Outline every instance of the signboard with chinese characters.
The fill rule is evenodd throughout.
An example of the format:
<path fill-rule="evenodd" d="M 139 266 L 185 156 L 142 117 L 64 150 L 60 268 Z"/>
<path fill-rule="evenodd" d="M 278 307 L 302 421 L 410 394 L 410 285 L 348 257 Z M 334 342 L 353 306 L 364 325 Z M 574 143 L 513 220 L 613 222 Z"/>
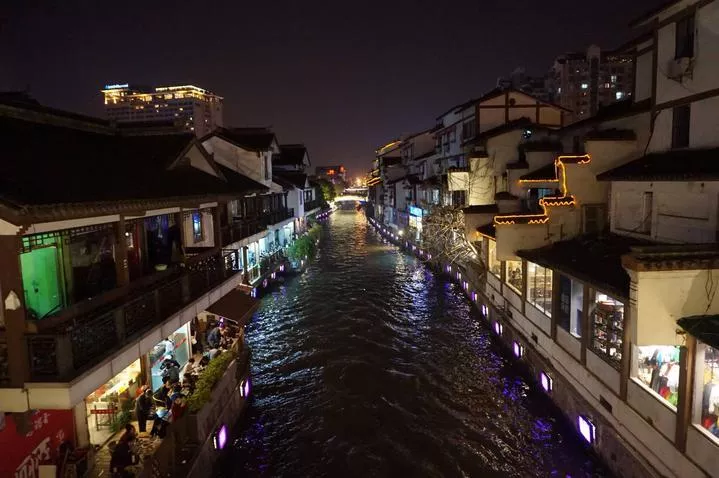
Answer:
<path fill-rule="evenodd" d="M 71 410 L 39 410 L 27 415 L 28 427 L 17 427 L 17 415 L 11 414 L 5 414 L 5 427 L 0 433 L 0 447 L 3 451 L 3 458 L 0 462 L 0 476 L 18 478 L 35 478 L 39 476 L 39 465 L 44 464 L 55 464 L 58 456 L 58 450 L 61 444 L 66 441 L 74 442 L 74 431 L 73 414 Z M 29 430 L 25 435 L 19 433 L 18 428 Z"/>

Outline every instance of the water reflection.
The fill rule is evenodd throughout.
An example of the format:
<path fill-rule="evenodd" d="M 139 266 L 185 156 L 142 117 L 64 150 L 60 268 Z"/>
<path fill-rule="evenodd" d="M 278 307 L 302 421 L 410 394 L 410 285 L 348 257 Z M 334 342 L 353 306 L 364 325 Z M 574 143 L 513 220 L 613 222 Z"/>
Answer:
<path fill-rule="evenodd" d="M 403 254 L 380 240 L 360 213 L 338 212 L 331 218 L 318 257 L 305 274 L 287 282 L 265 299 L 246 336 L 253 350 L 253 401 L 225 474 L 238 477 L 407 476 L 450 477 L 608 476 L 602 467 L 580 447 L 576 435 L 568 433 L 543 395 L 528 385 L 509 357 L 501 353 L 459 288 L 435 276 L 417 260 Z"/>

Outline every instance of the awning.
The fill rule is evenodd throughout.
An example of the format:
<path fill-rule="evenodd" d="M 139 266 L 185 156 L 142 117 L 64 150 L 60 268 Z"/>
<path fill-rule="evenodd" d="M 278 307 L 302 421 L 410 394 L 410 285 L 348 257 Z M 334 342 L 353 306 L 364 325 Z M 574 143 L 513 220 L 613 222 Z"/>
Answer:
<path fill-rule="evenodd" d="M 693 336 L 698 340 L 716 349 L 719 349 L 719 315 L 699 315 L 682 318 L 677 321 L 677 324 L 688 333 Z"/>
<path fill-rule="evenodd" d="M 236 323 L 240 326 L 247 324 L 255 311 L 259 306 L 260 302 L 253 298 L 243 290 L 237 288 L 232 290 L 218 301 L 210 305 L 206 310 L 206 312 L 222 317 Z"/>

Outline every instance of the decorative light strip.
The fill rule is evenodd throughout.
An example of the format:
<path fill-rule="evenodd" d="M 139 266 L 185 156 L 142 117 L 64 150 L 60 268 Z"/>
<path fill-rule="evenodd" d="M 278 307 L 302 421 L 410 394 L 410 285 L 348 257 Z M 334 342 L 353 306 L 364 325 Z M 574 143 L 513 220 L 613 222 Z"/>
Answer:
<path fill-rule="evenodd" d="M 558 177 L 561 176 L 562 182 L 561 186 L 562 192 L 562 196 L 545 196 L 539 200 L 539 204 L 543 211 L 543 214 L 529 214 L 499 215 L 494 217 L 494 225 L 530 224 L 546 224 L 549 220 L 549 215 L 546 207 L 573 206 L 577 204 L 574 196 L 569 193 L 567 186 L 567 178 L 565 164 L 586 164 L 591 161 L 591 157 L 588 153 L 584 155 L 564 155 L 560 156 L 555 159 L 555 168 Z"/>

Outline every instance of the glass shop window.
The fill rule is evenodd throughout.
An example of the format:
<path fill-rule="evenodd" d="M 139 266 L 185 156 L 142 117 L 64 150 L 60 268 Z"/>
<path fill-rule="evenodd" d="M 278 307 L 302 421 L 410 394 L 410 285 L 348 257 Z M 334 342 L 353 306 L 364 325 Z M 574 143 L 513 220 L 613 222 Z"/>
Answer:
<path fill-rule="evenodd" d="M 679 376 L 679 347 L 675 346 L 633 346 L 633 376 L 637 378 L 640 383 L 674 407 L 677 405 Z"/>
<path fill-rule="evenodd" d="M 552 292 L 552 270 L 546 268 L 530 262 L 527 262 L 527 284 L 528 286 L 527 301 L 539 309 L 547 316 L 551 316 Z"/>

